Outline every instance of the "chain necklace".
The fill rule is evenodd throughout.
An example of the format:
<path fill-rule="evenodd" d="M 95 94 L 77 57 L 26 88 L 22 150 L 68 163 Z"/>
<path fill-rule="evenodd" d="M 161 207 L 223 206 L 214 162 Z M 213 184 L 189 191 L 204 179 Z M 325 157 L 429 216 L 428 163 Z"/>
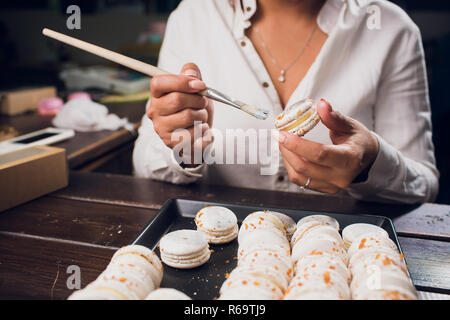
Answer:
<path fill-rule="evenodd" d="M 299 53 L 295 58 L 287 67 L 283 68 L 277 61 L 271 53 L 261 35 L 258 28 L 255 25 L 255 31 L 258 36 L 259 37 L 262 44 L 265 49 L 270 57 L 273 63 L 280 68 L 280 75 L 278 79 L 279 83 L 284 83 L 286 80 L 286 73 L 297 61 L 303 54 L 305 50 L 308 46 L 314 35 L 317 29 L 317 24 L 315 24 L 315 26 L 312 31 L 308 39 L 303 47 Z"/>

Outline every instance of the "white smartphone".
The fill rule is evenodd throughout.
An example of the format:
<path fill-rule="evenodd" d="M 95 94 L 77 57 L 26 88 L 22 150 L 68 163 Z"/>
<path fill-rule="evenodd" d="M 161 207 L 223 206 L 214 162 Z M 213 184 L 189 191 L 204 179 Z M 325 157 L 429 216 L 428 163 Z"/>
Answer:
<path fill-rule="evenodd" d="M 22 149 L 33 146 L 42 145 L 49 145 L 69 139 L 75 136 L 74 130 L 68 129 L 51 128 L 47 128 L 7 140 L 0 143 L 0 154 L 2 154 Z"/>

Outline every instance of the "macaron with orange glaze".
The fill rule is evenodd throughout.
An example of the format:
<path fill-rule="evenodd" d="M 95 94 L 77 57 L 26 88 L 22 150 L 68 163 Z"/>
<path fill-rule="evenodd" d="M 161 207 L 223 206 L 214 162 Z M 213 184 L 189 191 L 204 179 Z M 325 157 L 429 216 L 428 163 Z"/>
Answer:
<path fill-rule="evenodd" d="M 307 223 L 311 221 L 316 221 L 322 223 L 320 224 L 325 224 L 329 225 L 333 227 L 338 231 L 340 230 L 340 226 L 338 221 L 334 218 L 330 216 L 317 214 L 318 215 L 309 215 L 302 218 L 297 222 L 297 228 L 298 228 L 303 224 Z"/>
<path fill-rule="evenodd" d="M 300 225 L 296 230 L 294 234 L 291 239 L 291 246 L 293 247 L 300 241 L 308 237 L 308 236 L 312 236 L 320 234 L 326 234 L 336 239 L 336 241 L 343 244 L 342 238 L 338 231 L 333 227 L 321 221 L 316 220 L 312 220 L 307 222 Z"/>
<path fill-rule="evenodd" d="M 371 233 L 379 233 L 389 239 L 388 233 L 382 228 L 378 226 L 372 224 L 362 223 L 356 223 L 346 226 L 342 231 L 342 235 L 346 248 L 350 247 L 354 240 L 364 234 Z"/>
<path fill-rule="evenodd" d="M 307 100 L 303 100 L 290 106 L 286 107 L 284 111 L 276 118 L 275 122 L 275 126 L 278 130 L 283 131 L 289 132 L 295 134 L 299 136 L 303 136 L 315 127 L 320 120 L 320 118 L 317 112 L 316 107 L 314 104 L 314 100 L 308 99 Z"/>
<path fill-rule="evenodd" d="M 348 254 L 349 258 L 350 258 L 359 251 L 366 250 L 372 248 L 377 248 L 386 250 L 390 250 L 393 253 L 399 253 L 397 246 L 390 238 L 382 234 L 377 232 L 373 233 L 364 234 L 355 239 L 352 244 L 348 249 Z"/>
<path fill-rule="evenodd" d="M 157 255 L 153 251 L 148 248 L 144 246 L 138 245 L 131 245 L 120 248 L 118 251 L 116 251 L 111 260 L 110 264 L 120 264 L 138 268 L 145 270 L 151 277 L 155 288 L 159 288 L 161 282 L 163 277 L 163 266 L 160 260 Z"/>
<path fill-rule="evenodd" d="M 126 284 L 119 281 L 106 281 L 102 279 L 98 279 L 81 290 L 75 291 L 72 295 L 68 297 L 68 300 L 139 300 L 139 296 L 131 289 Z"/>
<path fill-rule="evenodd" d="M 327 254 L 338 257 L 347 267 L 348 261 L 348 256 L 343 244 L 339 243 L 336 239 L 325 234 L 321 235 L 320 234 L 314 237 L 309 237 L 303 241 L 298 242 L 292 249 L 292 253 L 291 257 L 295 265 L 300 258 L 310 255 L 320 255 Z"/>
<path fill-rule="evenodd" d="M 195 221 L 198 231 L 202 233 L 210 244 L 221 244 L 228 243 L 234 240 L 238 235 L 239 228 L 238 227 L 236 215 L 229 209 L 221 206 L 208 206 L 198 211 L 195 218 Z"/>
<path fill-rule="evenodd" d="M 317 268 L 311 272 L 303 272 L 296 275 L 290 283 L 289 287 L 284 297 L 285 300 L 301 300 L 304 296 L 308 296 L 313 293 L 321 293 L 317 295 L 317 299 L 326 299 L 349 300 L 351 297 L 351 292 L 347 280 L 335 271 L 328 268 Z"/>
<path fill-rule="evenodd" d="M 326 270 L 328 269 L 336 272 L 342 276 L 346 280 L 348 284 L 350 284 L 351 278 L 351 274 L 348 268 L 344 264 L 341 259 L 336 256 L 325 253 L 321 255 L 310 255 L 302 257 L 298 259 L 296 265 L 294 266 L 295 270 L 295 274 L 313 273 L 319 270 Z"/>
<path fill-rule="evenodd" d="M 238 267 L 243 266 L 254 266 L 263 265 L 271 267 L 282 275 L 284 275 L 289 282 L 293 278 L 294 273 L 292 260 L 290 256 L 280 255 L 275 251 L 268 249 L 256 249 L 253 251 L 249 251 L 246 255 L 239 258 L 238 263 Z"/>
<path fill-rule="evenodd" d="M 349 271 L 353 274 L 358 274 L 365 271 L 369 268 L 373 268 L 375 267 L 379 270 L 383 272 L 388 271 L 398 271 L 402 272 L 409 277 L 409 273 L 404 259 L 402 255 L 398 253 L 394 252 L 390 249 L 380 248 L 370 248 L 365 250 L 361 250 L 355 253 L 351 258 L 348 265 Z"/>
<path fill-rule="evenodd" d="M 289 216 L 285 214 L 278 212 L 273 211 L 269 211 L 269 212 L 277 217 L 282 221 L 284 229 L 285 229 L 288 240 L 290 240 L 292 236 L 295 232 L 297 227 L 296 222 Z"/>
<path fill-rule="evenodd" d="M 144 269 L 132 263 L 128 263 L 124 261 L 117 261 L 110 263 L 105 271 L 100 275 L 96 281 L 102 281 L 106 284 L 114 282 L 118 282 L 122 283 L 135 294 L 139 299 L 143 299 L 151 292 L 156 289 L 156 287 L 152 279 L 151 274 Z"/>
<path fill-rule="evenodd" d="M 266 230 L 272 233 L 277 234 L 281 237 L 287 240 L 286 232 L 283 221 L 276 215 L 270 211 L 264 210 L 266 211 L 260 211 L 254 212 L 248 215 L 243 221 L 240 228 L 238 236 L 238 241 L 240 245 L 248 235 L 249 235 L 256 231 L 262 230 Z"/>
<path fill-rule="evenodd" d="M 354 300 L 367 299 L 373 299 L 381 297 L 376 292 L 380 291 L 386 295 L 383 299 L 388 300 L 398 300 L 396 299 L 405 300 L 417 300 L 417 292 L 410 278 L 402 272 L 382 271 L 376 268 L 372 268 L 354 275 L 352 281 L 351 286 L 352 297 Z"/>
<path fill-rule="evenodd" d="M 226 281 L 222 285 L 219 292 L 220 294 L 219 300 L 278 300 L 282 298 L 283 292 L 277 284 L 273 282 L 271 278 L 266 275 L 260 274 L 258 273 L 254 274 L 238 267 L 233 270 Z"/>

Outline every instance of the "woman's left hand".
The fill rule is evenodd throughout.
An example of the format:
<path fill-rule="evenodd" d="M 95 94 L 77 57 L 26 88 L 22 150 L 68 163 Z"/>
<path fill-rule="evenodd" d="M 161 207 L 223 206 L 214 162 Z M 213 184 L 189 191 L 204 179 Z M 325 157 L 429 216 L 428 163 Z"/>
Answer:
<path fill-rule="evenodd" d="M 330 104 L 323 99 L 318 103 L 317 110 L 322 122 L 330 131 L 330 137 L 333 145 L 326 145 L 310 141 L 289 133 L 280 131 L 278 136 L 280 150 L 283 156 L 284 163 L 288 173 L 290 181 L 304 187 L 310 177 L 309 189 L 334 194 L 347 187 L 364 171 L 370 169 L 377 156 L 379 149 L 378 139 L 361 123 L 338 112 L 333 110 Z"/>

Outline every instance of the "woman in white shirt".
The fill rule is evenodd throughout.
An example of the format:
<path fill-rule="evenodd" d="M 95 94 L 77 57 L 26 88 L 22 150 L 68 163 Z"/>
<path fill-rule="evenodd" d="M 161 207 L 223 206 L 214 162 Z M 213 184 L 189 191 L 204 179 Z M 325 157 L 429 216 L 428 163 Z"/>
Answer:
<path fill-rule="evenodd" d="M 176 183 L 196 182 L 294 192 L 309 190 L 327 193 L 347 193 L 358 199 L 411 203 L 433 201 L 438 193 L 438 172 L 435 165 L 425 64 L 419 29 L 401 9 L 387 1 L 324 0 L 184 0 L 170 16 L 158 66 L 177 75 L 153 77 L 151 84 L 152 97 L 149 102 L 133 155 L 135 172 L 139 176 Z M 234 134 L 251 129 L 259 133 L 273 129 L 274 119 L 285 107 L 306 98 L 316 99 L 321 123 L 303 138 L 287 134 L 279 135 L 279 150 L 270 152 L 270 161 L 278 166 L 269 174 L 261 174 L 266 163 L 260 154 L 256 162 L 250 150 L 242 162 L 237 160 L 224 145 L 235 139 L 230 130 L 235 129 Z M 220 161 L 189 165 L 177 162 L 178 157 L 174 155 L 178 141 L 173 139 L 173 133 L 182 128 L 193 134 L 195 121 L 202 123 L 194 128 L 206 134 L 204 138 L 190 140 L 193 148 L 200 146 L 231 161 Z M 270 111 L 269 120 L 261 121 L 233 108 L 194 94 L 206 88 L 206 84 L 234 98 Z M 273 141 L 268 134 L 242 140 L 240 144 L 251 150 Z M 209 132 L 221 139 L 207 139 Z"/>

